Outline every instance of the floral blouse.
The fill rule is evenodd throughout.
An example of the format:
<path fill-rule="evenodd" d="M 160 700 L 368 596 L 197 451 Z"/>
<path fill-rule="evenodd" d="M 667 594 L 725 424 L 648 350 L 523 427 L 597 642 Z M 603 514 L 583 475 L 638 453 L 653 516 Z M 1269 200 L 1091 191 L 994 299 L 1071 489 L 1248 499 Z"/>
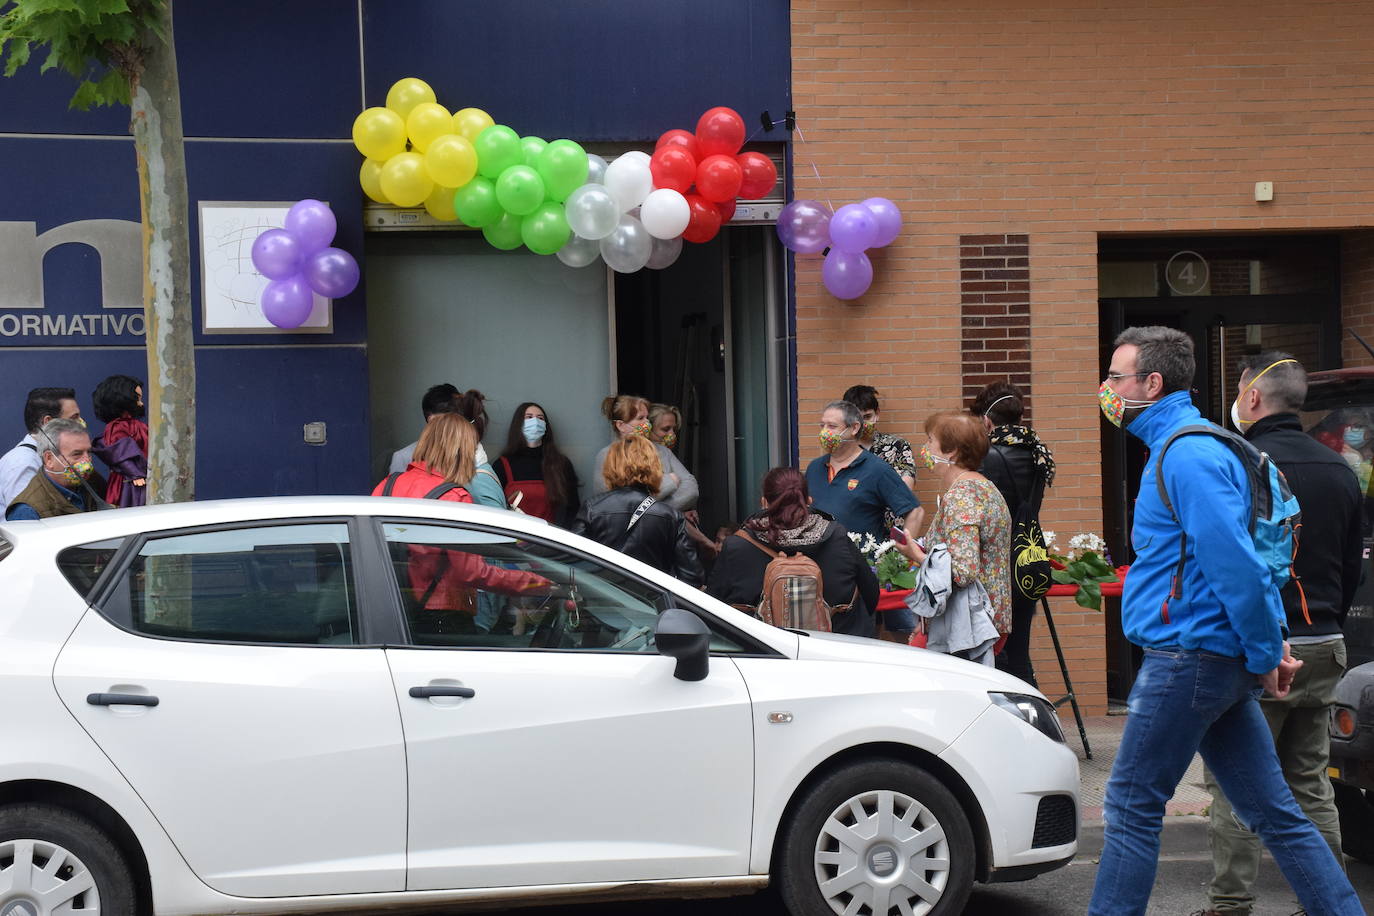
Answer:
<path fill-rule="evenodd" d="M 916 470 L 914 457 L 910 442 L 900 437 L 885 433 L 879 432 L 874 434 L 870 451 L 894 469 L 900 475 L 916 477 Z"/>
<path fill-rule="evenodd" d="M 999 634 L 1006 635 L 1011 629 L 1010 529 L 1011 520 L 1004 498 L 990 481 L 980 477 L 962 479 L 955 482 L 943 496 L 925 537 L 926 545 L 946 544 L 950 555 L 952 577 L 956 586 L 966 586 L 976 578 L 989 594 L 994 614 L 994 624 Z"/>

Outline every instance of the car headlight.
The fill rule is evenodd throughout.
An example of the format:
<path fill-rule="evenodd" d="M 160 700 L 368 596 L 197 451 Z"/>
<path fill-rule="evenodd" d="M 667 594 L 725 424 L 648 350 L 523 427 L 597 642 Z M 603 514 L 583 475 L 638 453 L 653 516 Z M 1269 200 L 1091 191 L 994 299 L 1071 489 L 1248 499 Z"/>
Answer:
<path fill-rule="evenodd" d="M 1065 739 L 1057 714 L 1050 703 L 1038 697 L 1017 693 L 989 692 L 989 697 L 993 704 L 1022 720 L 1052 740 L 1063 743 Z"/>

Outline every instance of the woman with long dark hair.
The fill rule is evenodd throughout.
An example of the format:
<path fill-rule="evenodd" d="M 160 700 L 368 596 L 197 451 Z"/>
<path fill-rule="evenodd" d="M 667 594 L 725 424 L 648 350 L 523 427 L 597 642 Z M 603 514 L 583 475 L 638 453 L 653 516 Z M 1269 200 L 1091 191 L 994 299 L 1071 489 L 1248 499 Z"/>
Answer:
<path fill-rule="evenodd" d="M 116 507 L 143 506 L 147 500 L 149 428 L 145 420 L 144 392 L 141 380 L 125 375 L 112 375 L 99 383 L 92 394 L 93 409 L 97 418 L 107 424 L 101 434 L 92 441 L 92 451 L 109 469 L 105 497 L 105 501 Z"/>
<path fill-rule="evenodd" d="M 542 406 L 536 402 L 525 402 L 518 405 L 511 418 L 506 445 L 494 468 L 508 502 L 526 513 L 565 527 L 570 525 L 578 510 L 578 483 L 571 461 L 558 449 L 553 426 Z"/>
<path fill-rule="evenodd" d="M 874 615 L 879 593 L 875 572 L 866 563 L 844 526 L 823 512 L 812 508 L 804 474 L 793 467 L 776 467 L 767 472 L 762 483 L 762 510 L 746 520 L 741 532 L 725 538 L 705 589 L 710 595 L 732 605 L 755 607 L 761 600 L 765 571 L 773 556 L 750 541 L 751 537 L 774 551 L 804 555 L 816 562 L 822 573 L 825 602 L 833 607 L 851 605 L 849 610 L 834 614 L 831 623 L 833 632 L 862 636 L 874 635 Z"/>

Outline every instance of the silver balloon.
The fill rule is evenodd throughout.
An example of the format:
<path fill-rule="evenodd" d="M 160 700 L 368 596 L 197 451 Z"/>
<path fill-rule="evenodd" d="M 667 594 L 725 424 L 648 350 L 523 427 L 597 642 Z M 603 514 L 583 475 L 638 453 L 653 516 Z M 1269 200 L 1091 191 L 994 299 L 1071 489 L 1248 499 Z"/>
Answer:
<path fill-rule="evenodd" d="M 653 239 L 638 219 L 625 215 L 620 218 L 619 224 L 611 234 L 600 240 L 600 252 L 607 265 L 619 273 L 633 273 L 643 268 L 647 263 L 653 249 Z"/>
<path fill-rule="evenodd" d="M 558 259 L 564 264 L 570 267 L 579 268 L 587 266 L 598 260 L 600 253 L 599 243 L 594 240 L 584 239 L 574 234 L 557 253 Z"/>
<path fill-rule="evenodd" d="M 608 189 L 599 184 L 585 184 L 572 192 L 567 199 L 565 207 L 568 224 L 576 235 L 584 239 L 599 240 L 611 234 L 619 225 L 621 213 L 620 207 Z"/>
<path fill-rule="evenodd" d="M 645 266 L 651 269 L 663 269 L 674 263 L 680 255 L 683 245 L 683 241 L 680 236 L 667 239 L 654 238 L 651 254 Z"/>
<path fill-rule="evenodd" d="M 587 154 L 589 169 L 587 182 L 594 184 L 604 184 L 604 177 L 608 164 L 604 158 L 596 154 Z"/>

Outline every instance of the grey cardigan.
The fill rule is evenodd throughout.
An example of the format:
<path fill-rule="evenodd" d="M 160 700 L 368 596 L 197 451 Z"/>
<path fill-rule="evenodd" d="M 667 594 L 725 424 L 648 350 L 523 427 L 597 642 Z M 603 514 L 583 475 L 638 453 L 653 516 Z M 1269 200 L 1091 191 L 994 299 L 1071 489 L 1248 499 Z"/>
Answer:
<path fill-rule="evenodd" d="M 696 508 L 700 489 L 695 477 L 668 448 L 659 443 L 654 443 L 664 470 L 657 498 L 668 503 L 682 513 Z M 591 493 L 598 494 L 608 491 L 603 475 L 604 464 L 610 446 L 608 445 L 596 454 Z M 675 484 L 670 474 L 675 474 L 678 480 Z"/>
<path fill-rule="evenodd" d="M 959 656 L 991 666 L 993 661 L 992 647 L 999 637 L 993 621 L 991 600 L 984 586 L 975 578 L 967 587 L 955 588 L 952 578 L 951 559 L 945 544 L 933 545 L 921 568 L 917 588 L 905 599 L 908 607 L 916 614 L 926 619 L 927 649 Z"/>

